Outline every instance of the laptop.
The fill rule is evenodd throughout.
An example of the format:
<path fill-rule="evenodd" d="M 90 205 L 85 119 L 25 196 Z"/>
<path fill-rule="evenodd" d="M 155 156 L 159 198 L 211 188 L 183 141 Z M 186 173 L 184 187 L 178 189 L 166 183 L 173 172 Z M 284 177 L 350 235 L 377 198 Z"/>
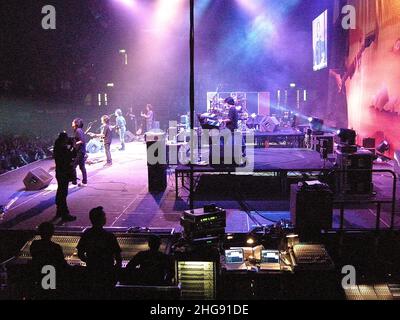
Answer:
<path fill-rule="evenodd" d="M 244 259 L 244 253 L 243 249 L 239 248 L 237 249 L 231 249 L 225 250 L 225 262 L 226 270 L 234 271 L 235 270 L 247 270 L 247 268 Z"/>
<path fill-rule="evenodd" d="M 260 270 L 281 270 L 280 259 L 280 254 L 278 250 L 262 250 L 261 253 L 261 257 Z"/>

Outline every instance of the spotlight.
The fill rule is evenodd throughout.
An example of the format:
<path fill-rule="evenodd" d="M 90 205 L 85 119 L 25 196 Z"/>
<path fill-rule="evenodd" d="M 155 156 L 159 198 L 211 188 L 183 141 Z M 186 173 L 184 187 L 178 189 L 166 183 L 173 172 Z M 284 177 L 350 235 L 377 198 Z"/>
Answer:
<path fill-rule="evenodd" d="M 253 245 L 255 242 L 253 238 L 248 238 L 246 242 L 248 245 Z"/>
<path fill-rule="evenodd" d="M 257 117 L 257 114 L 254 113 L 250 116 L 254 119 Z"/>
<path fill-rule="evenodd" d="M 345 129 L 341 128 L 343 129 L 338 130 L 337 134 L 340 139 L 341 144 L 351 145 L 355 145 L 356 143 L 356 132 L 353 130 L 349 129 Z"/>
<path fill-rule="evenodd" d="M 295 88 L 296 87 L 296 83 L 291 83 L 290 86 L 291 88 Z"/>
<path fill-rule="evenodd" d="M 376 151 L 382 154 L 383 154 L 388 151 L 390 150 L 390 145 L 387 141 L 383 141 L 377 148 Z"/>

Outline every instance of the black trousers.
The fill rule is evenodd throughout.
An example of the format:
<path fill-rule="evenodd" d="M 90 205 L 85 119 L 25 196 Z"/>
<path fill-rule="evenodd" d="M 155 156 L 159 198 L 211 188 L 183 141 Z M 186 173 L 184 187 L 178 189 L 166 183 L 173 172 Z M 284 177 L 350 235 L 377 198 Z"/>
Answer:
<path fill-rule="evenodd" d="M 111 147 L 111 143 L 105 143 L 104 146 L 106 157 L 107 162 L 108 164 L 112 164 L 111 151 L 110 152 Z"/>
<path fill-rule="evenodd" d="M 79 165 L 79 168 L 82 174 L 82 183 L 87 184 L 87 173 L 85 165 L 86 158 L 85 160 L 85 154 L 81 152 L 78 152 L 74 164 L 74 173 L 75 177 L 74 178 L 75 182 L 77 179 L 76 169 Z"/>
<path fill-rule="evenodd" d="M 56 178 L 58 185 L 57 190 L 56 197 L 57 215 L 62 217 L 70 215 L 69 214 L 69 210 L 67 204 L 68 189 L 69 181 L 70 180 L 68 176 L 60 174 L 56 174 Z"/>

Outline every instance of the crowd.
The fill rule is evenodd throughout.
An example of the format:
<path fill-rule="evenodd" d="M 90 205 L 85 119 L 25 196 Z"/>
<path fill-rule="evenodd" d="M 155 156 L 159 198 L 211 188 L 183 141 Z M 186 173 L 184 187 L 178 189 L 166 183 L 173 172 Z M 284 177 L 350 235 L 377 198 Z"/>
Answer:
<path fill-rule="evenodd" d="M 23 166 L 29 163 L 51 156 L 51 152 L 50 149 L 53 143 L 52 139 L 48 139 L 37 137 L 5 135 L 0 135 L 0 174 Z"/>

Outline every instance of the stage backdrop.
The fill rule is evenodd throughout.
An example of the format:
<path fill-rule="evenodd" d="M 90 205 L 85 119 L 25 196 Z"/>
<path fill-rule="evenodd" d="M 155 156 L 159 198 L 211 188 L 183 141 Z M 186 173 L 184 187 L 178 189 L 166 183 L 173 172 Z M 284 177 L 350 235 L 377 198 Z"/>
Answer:
<path fill-rule="evenodd" d="M 400 150 L 400 0 L 352 0 L 348 3 L 355 6 L 357 11 L 357 30 L 351 30 L 349 36 L 349 53 L 346 64 L 347 70 L 342 78 L 345 85 L 344 89 L 347 95 L 349 126 L 357 131 L 359 135 L 359 141 L 366 137 L 375 137 L 378 145 L 385 138 L 391 145 L 391 155 L 396 150 Z"/>

